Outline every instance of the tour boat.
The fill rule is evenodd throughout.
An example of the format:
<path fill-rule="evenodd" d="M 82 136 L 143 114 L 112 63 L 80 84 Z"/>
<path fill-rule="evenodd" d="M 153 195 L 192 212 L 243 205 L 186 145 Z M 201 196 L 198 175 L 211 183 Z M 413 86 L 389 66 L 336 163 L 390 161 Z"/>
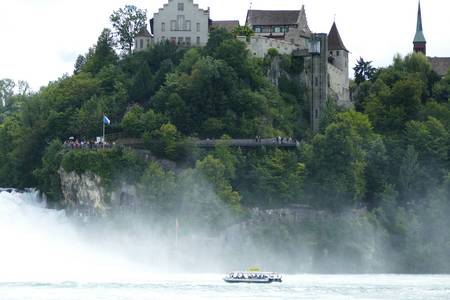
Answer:
<path fill-rule="evenodd" d="M 236 272 L 232 272 L 226 275 L 223 281 L 230 283 L 263 283 L 282 282 L 282 278 L 279 274 L 271 272 L 248 272 L 238 271 Z"/>

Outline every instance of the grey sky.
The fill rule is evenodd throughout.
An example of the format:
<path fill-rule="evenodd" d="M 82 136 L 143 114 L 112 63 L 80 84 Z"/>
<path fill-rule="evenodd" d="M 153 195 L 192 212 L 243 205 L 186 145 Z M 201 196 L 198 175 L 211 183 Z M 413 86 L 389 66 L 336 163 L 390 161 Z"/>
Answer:
<path fill-rule="evenodd" d="M 9 78 L 28 81 L 35 90 L 53 80 L 57 79 L 65 73 L 71 73 L 77 54 L 85 54 L 94 43 L 104 27 L 110 27 L 109 16 L 113 11 L 127 4 L 132 4 L 147 11 L 149 18 L 168 0 L 110 0 L 106 1 L 84 0 L 0 0 L 0 31 L 2 43 L 0 49 L 0 78 Z M 301 5 L 305 5 L 310 29 L 315 32 L 329 32 L 335 15 L 337 25 L 345 45 L 351 51 L 350 64 L 352 66 L 360 55 L 367 60 L 372 60 L 376 66 L 384 66 L 390 63 L 395 53 L 408 54 L 411 50 L 416 26 L 417 0 L 260 0 L 252 0 L 254 9 L 300 9 Z M 448 15 L 450 8 L 450 0 L 421 0 L 424 31 L 427 42 L 427 55 L 432 56 L 450 56 L 450 19 Z M 211 7 L 211 19 L 216 20 L 238 19 L 243 23 L 251 0 L 194 0 L 202 8 Z"/>

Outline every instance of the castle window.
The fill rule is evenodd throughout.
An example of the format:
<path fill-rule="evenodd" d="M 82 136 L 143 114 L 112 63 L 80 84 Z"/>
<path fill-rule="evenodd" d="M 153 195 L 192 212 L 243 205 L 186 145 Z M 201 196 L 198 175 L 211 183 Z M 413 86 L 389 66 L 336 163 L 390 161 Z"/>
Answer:
<path fill-rule="evenodd" d="M 255 33 L 260 33 L 261 32 L 261 28 L 259 27 L 255 27 Z"/>
<path fill-rule="evenodd" d="M 281 28 L 279 27 L 274 27 L 274 28 L 273 32 L 278 33 L 282 32 L 281 31 Z"/>
<path fill-rule="evenodd" d="M 184 11 L 184 3 L 178 3 L 178 11 Z"/>
<path fill-rule="evenodd" d="M 182 15 L 178 15 L 177 18 L 177 25 L 176 30 L 182 30 L 184 29 L 185 21 L 185 17 Z"/>
<path fill-rule="evenodd" d="M 315 118 L 317 119 L 319 117 L 319 113 L 317 109 L 315 111 Z"/>
<path fill-rule="evenodd" d="M 191 37 L 186 37 L 185 40 L 185 42 L 187 46 L 191 46 Z"/>
<path fill-rule="evenodd" d="M 161 31 L 164 32 L 165 32 L 165 24 L 163 21 L 161 24 Z"/>
<path fill-rule="evenodd" d="M 196 23 L 196 28 L 197 32 L 200 32 L 200 23 Z"/>
<path fill-rule="evenodd" d="M 176 37 L 171 37 L 171 42 L 172 44 L 176 44 Z"/>
<path fill-rule="evenodd" d="M 142 50 L 144 43 L 143 39 L 140 39 L 140 47 Z"/>
<path fill-rule="evenodd" d="M 191 31 L 191 22 L 192 21 L 188 20 L 185 22 L 185 26 L 184 30 L 189 31 Z"/>
<path fill-rule="evenodd" d="M 175 20 L 172 20 L 171 23 L 171 31 L 176 31 L 176 27 L 177 23 Z"/>
<path fill-rule="evenodd" d="M 183 45 L 183 37 L 178 37 L 178 45 Z"/>
<path fill-rule="evenodd" d="M 336 56 L 339 56 L 340 55 L 340 51 L 336 51 Z"/>
<path fill-rule="evenodd" d="M 199 45 L 200 45 L 200 37 L 197 37 L 196 40 L 196 44 Z"/>
<path fill-rule="evenodd" d="M 317 88 L 318 84 L 318 77 L 315 77 L 315 85 Z"/>

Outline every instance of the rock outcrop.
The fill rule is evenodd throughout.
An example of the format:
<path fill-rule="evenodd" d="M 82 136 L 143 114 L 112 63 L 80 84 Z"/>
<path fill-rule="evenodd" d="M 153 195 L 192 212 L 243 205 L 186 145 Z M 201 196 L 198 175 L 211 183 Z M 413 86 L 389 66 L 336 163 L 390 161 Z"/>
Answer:
<path fill-rule="evenodd" d="M 79 174 L 72 172 L 67 172 L 61 169 L 59 172 L 61 181 L 61 187 L 64 199 L 62 204 L 68 212 L 81 217 L 90 217 L 94 216 L 105 217 L 112 211 L 127 211 L 137 209 L 139 205 L 135 187 L 124 183 L 113 187 L 112 190 L 106 190 L 99 175 L 90 172 Z"/>

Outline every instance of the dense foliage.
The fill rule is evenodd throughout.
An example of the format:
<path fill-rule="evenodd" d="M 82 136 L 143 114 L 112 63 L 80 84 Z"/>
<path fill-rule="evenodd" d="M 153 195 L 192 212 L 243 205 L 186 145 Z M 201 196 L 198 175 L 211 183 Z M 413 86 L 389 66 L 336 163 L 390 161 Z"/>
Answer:
<path fill-rule="evenodd" d="M 321 131 L 314 134 L 309 131 L 307 93 L 300 80 L 304 61 L 272 52 L 265 60 L 253 58 L 244 44 L 222 29 L 213 30 L 208 44 L 204 49 L 183 49 L 169 43 L 159 44 L 148 50 L 119 58 L 114 49 L 115 44 L 112 32 L 105 28 L 94 47 L 77 59 L 73 75 L 66 75 L 35 93 L 30 93 L 26 84 L 20 82 L 18 91 L 14 93 L 14 81 L 0 80 L 0 186 L 37 187 L 53 201 L 60 199 L 59 170 L 96 173 L 102 176 L 106 186 L 112 186 L 116 180 L 126 180 L 136 183 L 138 191 L 148 206 L 164 215 L 181 211 L 194 213 L 184 221 L 194 224 L 216 224 L 212 230 L 226 226 L 230 220 L 220 219 L 224 214 L 245 215 L 245 209 L 252 207 L 285 207 L 302 205 L 334 213 L 357 209 L 366 214 L 365 220 L 375 227 L 386 232 L 390 246 L 397 254 L 401 263 L 394 270 L 425 272 L 450 270 L 450 266 L 438 262 L 450 249 L 448 232 L 438 228 L 449 228 L 450 196 L 449 150 L 450 136 L 450 73 L 442 79 L 437 76 L 423 55 L 415 53 L 404 58 L 397 56 L 391 66 L 376 71 L 362 58 L 355 69 L 357 81 L 354 87 L 355 111 L 340 112 L 330 101 L 321 124 Z M 104 113 L 113 121 L 106 131 L 130 138 L 142 138 L 144 145 L 156 158 L 176 161 L 181 168 L 173 171 L 154 160 L 144 161 L 133 153 L 115 147 L 111 150 L 67 150 L 61 143 L 71 136 L 88 140 L 101 135 L 102 117 Z M 302 139 L 297 151 L 262 147 L 253 150 L 229 148 L 227 138 L 252 138 L 256 136 L 268 138 L 283 136 Z M 225 141 L 210 151 L 197 149 L 188 141 L 192 138 L 221 138 Z M 277 87 L 268 79 L 269 69 L 277 62 L 282 70 Z M 336 218 L 336 226 L 350 227 L 344 219 Z M 331 235 L 333 224 L 326 223 L 329 228 L 320 227 Z M 431 262 L 417 261 L 421 257 L 434 257 Z M 326 247 L 333 248 L 326 239 L 321 241 Z M 287 237 L 291 236 L 293 228 L 287 228 Z M 346 250 L 336 247 L 343 256 Z M 129 45 L 125 43 L 123 49 L 129 50 Z"/>

